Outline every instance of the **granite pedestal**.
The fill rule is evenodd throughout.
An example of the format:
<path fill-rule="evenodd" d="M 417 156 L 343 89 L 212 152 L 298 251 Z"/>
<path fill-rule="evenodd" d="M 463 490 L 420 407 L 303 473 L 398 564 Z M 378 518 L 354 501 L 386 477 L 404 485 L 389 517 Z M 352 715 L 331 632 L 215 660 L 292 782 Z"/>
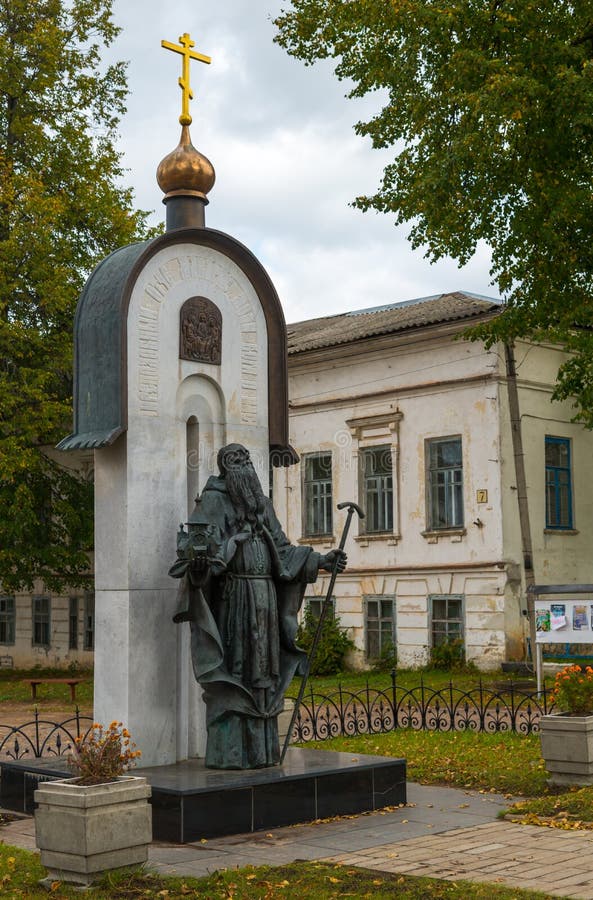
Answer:
<path fill-rule="evenodd" d="M 305 822 L 320 818 L 360 813 L 406 802 L 406 763 L 403 759 L 292 748 L 288 752 L 283 766 L 249 771 L 222 771 L 206 769 L 202 760 L 194 759 L 171 765 L 137 769 L 134 773 L 146 777 L 152 789 L 153 839 L 181 843 Z M 34 813 L 33 793 L 40 781 L 69 777 L 64 759 L 41 759 L 35 761 L 1 762 L 0 803 L 4 808 Z"/>

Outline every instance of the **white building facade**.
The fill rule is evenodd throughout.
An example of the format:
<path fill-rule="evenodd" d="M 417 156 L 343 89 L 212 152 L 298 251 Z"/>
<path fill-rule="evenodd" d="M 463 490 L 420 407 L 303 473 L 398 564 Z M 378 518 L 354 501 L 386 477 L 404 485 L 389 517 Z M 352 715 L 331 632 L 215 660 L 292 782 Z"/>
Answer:
<path fill-rule="evenodd" d="M 290 442 L 300 456 L 300 464 L 274 470 L 273 502 L 290 540 L 311 545 L 323 552 L 338 544 L 345 518 L 335 505 L 353 499 L 367 512 L 364 522 L 353 521 L 347 546 L 348 570 L 338 579 L 334 593 L 335 613 L 357 643 L 353 662 L 362 668 L 395 646 L 400 667 L 421 666 L 429 661 L 434 647 L 448 641 L 461 641 L 465 658 L 485 670 L 525 657 L 528 629 L 523 538 L 519 517 L 519 493 L 525 494 L 531 535 L 533 576 L 536 583 L 591 583 L 593 519 L 593 434 L 573 422 L 571 404 L 551 402 L 554 380 L 564 355 L 555 347 L 518 342 L 515 348 L 517 397 L 526 481 L 522 487 L 516 468 L 504 348 L 459 339 L 466 329 L 498 313 L 496 301 L 458 293 L 289 325 Z M 88 590 L 72 590 L 53 597 L 40 583 L 32 594 L 0 594 L 0 665 L 91 665 L 94 645 L 94 595 L 91 578 Z M 310 587 L 307 600 L 319 608 L 330 581 L 327 575 Z M 91 474 L 93 462 L 88 453 L 77 461 Z M 64 454 L 66 464 L 72 465 L 75 454 Z"/>
<path fill-rule="evenodd" d="M 335 509 L 338 501 L 355 500 L 366 510 L 366 520 L 353 523 L 347 550 L 350 564 L 335 586 L 334 611 L 356 641 L 356 664 L 364 666 L 396 646 L 399 666 L 414 667 L 428 663 L 434 647 L 453 640 L 462 645 L 465 658 L 485 670 L 497 668 L 504 660 L 523 659 L 529 634 L 518 498 L 521 488 L 516 470 L 504 349 L 458 339 L 464 330 L 498 313 L 496 302 L 464 294 L 451 294 L 379 309 L 324 318 L 289 326 L 289 379 L 291 442 L 301 457 L 300 464 L 276 473 L 273 501 L 290 540 L 311 544 L 322 552 L 338 544 L 345 517 Z M 519 342 L 515 349 L 518 398 L 523 446 L 534 577 L 537 583 L 591 582 L 591 536 L 593 525 L 593 435 L 571 421 L 571 405 L 552 403 L 551 394 L 562 355 L 556 348 Z M 326 577 L 310 588 L 309 601 L 318 606 L 329 584 Z"/>

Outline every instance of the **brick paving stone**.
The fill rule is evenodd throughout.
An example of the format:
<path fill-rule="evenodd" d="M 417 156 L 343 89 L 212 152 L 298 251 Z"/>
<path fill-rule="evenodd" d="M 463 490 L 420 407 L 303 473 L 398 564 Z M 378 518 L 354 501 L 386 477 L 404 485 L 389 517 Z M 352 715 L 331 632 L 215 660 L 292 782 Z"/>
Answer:
<path fill-rule="evenodd" d="M 467 852 L 471 854 L 486 853 L 493 851 L 502 849 L 508 845 L 501 843 L 491 843 L 486 845 L 480 844 L 479 846 L 469 849 Z"/>
<path fill-rule="evenodd" d="M 479 871 L 485 875 L 487 874 L 496 875 L 501 871 L 507 871 L 511 872 L 520 870 L 522 865 L 520 861 L 512 860 L 505 861 L 497 860 L 499 861 L 489 862 L 487 865 L 479 867 Z"/>
<path fill-rule="evenodd" d="M 397 867 L 393 868 L 391 867 L 385 871 L 393 871 L 404 874 L 408 873 L 411 874 L 422 874 L 421 871 L 424 867 L 419 863 L 408 862 L 410 863 L 400 863 Z M 371 868 L 368 866 L 362 866 L 362 868 Z M 380 871 L 383 871 L 383 867 L 381 867 Z"/>
<path fill-rule="evenodd" d="M 216 870 L 247 865 L 278 864 L 298 859 L 323 859 L 348 866 L 415 876 L 424 875 L 451 880 L 462 879 L 536 889 L 552 897 L 573 897 L 577 900 L 593 900 L 593 831 L 562 831 L 495 820 L 496 813 L 505 805 L 503 798 L 447 788 L 434 788 L 410 785 L 410 796 L 414 798 L 415 806 L 382 816 L 377 814 L 334 822 L 271 830 L 272 839 L 259 834 L 241 835 L 212 840 L 206 844 L 168 845 L 163 842 L 153 844 L 150 850 L 151 868 L 164 873 L 186 875 L 206 875 Z M 29 818 L 9 823 L 0 829 L 0 840 L 29 848 L 34 847 L 34 821 Z"/>
<path fill-rule="evenodd" d="M 580 889 L 593 889 L 593 880 L 589 871 L 586 873 L 573 873 L 573 874 L 561 879 L 555 878 L 553 884 L 554 888 L 561 889 L 566 893 Z"/>

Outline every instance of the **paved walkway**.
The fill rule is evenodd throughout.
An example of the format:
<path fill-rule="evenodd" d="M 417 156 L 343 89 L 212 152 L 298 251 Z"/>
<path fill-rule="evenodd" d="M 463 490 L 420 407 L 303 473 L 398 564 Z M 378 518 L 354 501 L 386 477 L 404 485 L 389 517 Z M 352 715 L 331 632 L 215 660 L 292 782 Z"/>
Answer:
<path fill-rule="evenodd" d="M 440 787 L 408 784 L 408 807 L 388 812 L 381 812 L 307 825 L 279 828 L 267 833 L 248 834 L 210 840 L 203 843 L 176 845 L 155 842 L 151 847 L 149 860 L 151 867 L 165 874 L 202 876 L 219 869 L 264 864 L 278 865 L 296 860 L 325 860 L 387 872 L 443 878 L 450 880 L 465 879 L 540 890 L 550 897 L 567 897 L 593 900 L 593 831 L 566 831 L 507 823 L 496 818 L 499 811 L 510 803 L 499 795 Z M 0 828 L 0 839 L 9 844 L 34 850 L 34 824 L 32 818 L 21 818 Z"/>

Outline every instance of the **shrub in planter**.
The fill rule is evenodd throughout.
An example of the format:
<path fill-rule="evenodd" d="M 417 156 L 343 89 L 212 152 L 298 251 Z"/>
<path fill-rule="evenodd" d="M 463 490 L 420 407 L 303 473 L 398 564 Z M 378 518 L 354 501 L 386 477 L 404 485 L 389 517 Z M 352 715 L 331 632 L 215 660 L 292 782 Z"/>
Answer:
<path fill-rule="evenodd" d="M 593 715 L 593 669 L 590 665 L 584 668 L 578 665 L 571 665 L 558 672 L 555 678 L 555 683 L 553 691 L 554 706 L 560 711 L 570 715 Z"/>
<path fill-rule="evenodd" d="M 593 784 L 593 668 L 573 665 L 567 667 L 557 674 L 553 691 L 553 701 L 558 713 L 542 716 L 540 723 L 540 735 L 542 751 L 547 771 L 551 774 L 551 782 L 559 784 Z"/>
<path fill-rule="evenodd" d="M 123 775 L 136 764 L 135 760 L 141 756 L 141 752 L 131 740 L 128 730 L 120 723 L 113 721 L 106 730 L 102 725 L 95 723 L 85 738 L 76 737 L 75 748 L 68 760 L 70 768 L 75 774 L 78 784 L 85 785 L 97 784 L 112 780 Z"/>
<path fill-rule="evenodd" d="M 50 781 L 41 784 L 34 794 L 37 807 L 35 813 L 36 841 L 41 853 L 41 862 L 48 870 L 48 882 L 64 881 L 87 885 L 104 872 L 111 869 L 138 865 L 146 862 L 152 834 L 151 808 L 148 803 L 150 789 L 145 779 L 125 774 L 140 754 L 121 723 L 114 722 L 106 729 L 96 723 L 87 738 L 78 742 L 70 763 L 77 776 L 71 779 Z"/>

